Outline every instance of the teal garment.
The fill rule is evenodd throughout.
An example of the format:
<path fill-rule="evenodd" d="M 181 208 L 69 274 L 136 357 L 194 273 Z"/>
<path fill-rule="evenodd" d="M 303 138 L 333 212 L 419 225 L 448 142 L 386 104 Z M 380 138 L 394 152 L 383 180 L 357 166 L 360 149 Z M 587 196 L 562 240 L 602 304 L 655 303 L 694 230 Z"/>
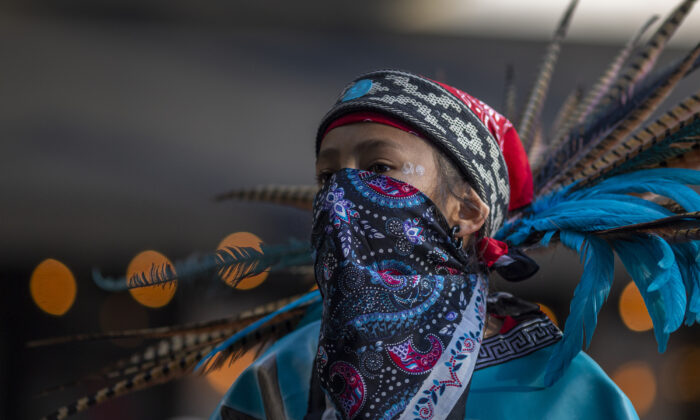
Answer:
<path fill-rule="evenodd" d="M 629 400 L 590 357 L 582 352 L 577 355 L 561 379 L 549 388 L 545 388 L 543 378 L 544 368 L 554 346 L 549 346 L 522 357 L 500 364 L 484 368 L 474 372 L 467 402 L 465 419 L 503 420 L 524 419 L 639 419 Z M 311 372 L 317 346 L 320 321 L 311 321 L 316 314 L 310 313 L 305 324 L 273 345 L 257 360 L 243 372 L 224 397 L 210 420 L 222 420 L 221 409 L 224 405 L 253 418 L 265 419 L 265 412 L 259 379 L 261 371 L 270 369 L 270 361 L 275 362 L 277 399 L 284 402 L 277 405 L 289 419 L 302 420 L 307 410 Z M 272 415 L 268 413 L 269 417 L 278 418 L 280 414 Z"/>

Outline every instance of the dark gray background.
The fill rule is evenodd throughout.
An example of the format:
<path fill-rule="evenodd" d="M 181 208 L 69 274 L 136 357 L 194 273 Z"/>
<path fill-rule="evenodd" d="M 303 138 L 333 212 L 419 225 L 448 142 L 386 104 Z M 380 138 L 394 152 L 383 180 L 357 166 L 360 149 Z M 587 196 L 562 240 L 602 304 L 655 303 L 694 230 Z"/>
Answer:
<path fill-rule="evenodd" d="M 313 183 L 313 139 L 317 123 L 346 82 L 363 72 L 389 67 L 405 69 L 445 80 L 496 107 L 501 108 L 506 64 L 514 64 L 521 104 L 535 76 L 545 48 L 544 41 L 466 36 L 399 34 L 386 24 L 398 2 L 255 2 L 169 2 L 165 1 L 61 2 L 30 1 L 5 4 L 0 11 L 0 259 L 4 283 L 1 351 L 4 360 L 0 378 L 0 418 L 36 418 L 90 389 L 84 388 L 41 399 L 30 398 L 38 390 L 92 370 L 126 350 L 110 343 L 84 344 L 40 350 L 24 350 L 20 344 L 29 339 L 72 332 L 100 330 L 98 315 L 110 297 L 91 283 L 90 269 L 97 266 L 106 274 L 121 275 L 132 256 L 144 249 L 156 249 L 174 260 L 214 249 L 223 236 L 236 231 L 252 231 L 269 243 L 278 243 L 290 237 L 307 238 L 310 215 L 302 211 L 261 204 L 211 201 L 213 196 L 228 189 L 270 183 Z M 309 288 L 282 275 L 270 277 L 262 287 L 244 293 L 210 285 L 182 286 L 168 308 L 147 311 L 150 326 L 222 316 L 260 301 Z M 201 378 L 192 378 L 121 399 L 75 418 L 171 418 L 179 416 L 208 417 L 219 398 Z M 629 279 L 620 269 L 608 304 L 604 307 L 590 353 L 608 373 L 627 360 L 648 360 L 662 378 L 665 356 L 657 354 L 652 332 L 634 333 L 624 328 L 617 313 L 618 294 Z M 498 280 L 495 286 L 551 306 L 563 320 L 580 271 L 576 256 L 561 248 L 536 254 L 542 271 L 527 283 L 512 285 Z M 590 86 L 621 45 L 568 43 L 563 48 L 543 117 L 549 123 L 573 86 Z M 67 264 L 78 279 L 78 296 L 72 309 L 61 319 L 45 315 L 32 304 L 28 291 L 28 279 L 35 265 L 49 256 Z M 698 403 L 680 404 L 659 389 L 656 403 L 646 418 L 689 418 Z M 670 339 L 669 352 L 697 343 L 697 329 L 684 328 Z M 700 80 L 696 74 L 681 84 L 672 99 L 680 99 L 697 90 Z M 666 64 L 683 53 L 684 49 L 671 49 L 660 60 Z"/>

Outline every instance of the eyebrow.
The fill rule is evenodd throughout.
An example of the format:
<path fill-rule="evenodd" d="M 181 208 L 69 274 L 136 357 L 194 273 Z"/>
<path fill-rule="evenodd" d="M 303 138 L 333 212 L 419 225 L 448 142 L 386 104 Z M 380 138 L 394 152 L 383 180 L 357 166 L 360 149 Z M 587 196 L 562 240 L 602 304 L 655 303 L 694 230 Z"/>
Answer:
<path fill-rule="evenodd" d="M 401 150 L 402 149 L 399 145 L 394 142 L 389 141 L 385 139 L 379 138 L 370 138 L 363 141 L 356 146 L 356 150 L 361 153 L 365 153 L 373 149 L 382 148 L 389 148 L 397 150 Z"/>
<path fill-rule="evenodd" d="M 400 151 L 402 148 L 397 144 L 382 138 L 368 138 L 356 145 L 354 152 L 362 154 L 374 149 L 385 148 L 395 149 Z M 320 152 L 316 161 L 329 160 L 338 159 L 341 151 L 337 148 L 327 148 Z"/>

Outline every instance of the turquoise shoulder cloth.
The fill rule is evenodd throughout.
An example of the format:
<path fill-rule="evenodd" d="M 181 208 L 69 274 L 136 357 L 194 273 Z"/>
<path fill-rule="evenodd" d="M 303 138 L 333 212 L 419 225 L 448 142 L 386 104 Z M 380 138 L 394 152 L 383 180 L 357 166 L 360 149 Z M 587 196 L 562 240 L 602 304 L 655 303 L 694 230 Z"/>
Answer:
<path fill-rule="evenodd" d="M 503 420 L 524 419 L 639 419 L 630 401 L 589 356 L 582 352 L 577 355 L 560 380 L 550 387 L 544 387 L 544 368 L 554 346 L 549 346 L 522 357 L 475 371 L 468 397 L 465 419 Z M 228 419 L 303 419 L 307 409 L 312 368 L 317 346 L 320 323 L 317 313 L 309 313 L 302 326 L 273 344 L 265 353 L 242 373 L 223 398 L 212 416 L 211 420 Z"/>

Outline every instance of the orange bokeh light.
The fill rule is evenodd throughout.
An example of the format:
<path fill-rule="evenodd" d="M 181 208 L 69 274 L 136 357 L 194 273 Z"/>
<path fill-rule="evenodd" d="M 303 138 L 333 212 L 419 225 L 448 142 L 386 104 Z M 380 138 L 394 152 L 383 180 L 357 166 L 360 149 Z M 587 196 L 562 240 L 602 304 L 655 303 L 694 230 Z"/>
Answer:
<path fill-rule="evenodd" d="M 229 365 L 227 364 L 220 368 L 206 375 L 206 378 L 212 388 L 217 392 L 222 395 L 226 393 L 230 387 L 242 372 L 254 361 L 258 346 L 256 346 L 245 353 L 235 361 Z"/>
<path fill-rule="evenodd" d="M 649 315 L 641 295 L 635 283 L 631 281 L 624 289 L 620 297 L 619 306 L 619 312 L 623 322 L 630 330 L 640 332 L 650 330 L 653 326 L 652 321 Z"/>
<path fill-rule="evenodd" d="M 77 292 L 77 286 L 76 281 L 72 273 L 68 267 L 59 261 L 54 259 L 46 259 L 39 264 L 34 270 L 31 276 L 29 285 L 32 298 L 36 305 L 43 311 L 51 315 L 62 316 L 70 309 L 75 300 Z"/>
<path fill-rule="evenodd" d="M 640 361 L 633 361 L 623 365 L 616 369 L 612 376 L 612 380 L 618 385 L 633 404 L 639 416 L 645 415 L 653 405 L 656 395 L 657 389 L 656 378 L 651 368 L 648 363 Z"/>
<path fill-rule="evenodd" d="M 558 326 L 558 319 L 551 308 L 541 303 L 537 303 L 537 304 L 540 308 L 540 309 L 554 324 Z"/>
<path fill-rule="evenodd" d="M 248 232 L 238 232 L 226 236 L 219 244 L 217 248 L 219 250 L 223 249 L 226 247 L 251 247 L 258 251 L 262 252 L 261 246 L 262 240 L 257 236 Z M 268 275 L 268 270 L 266 270 L 261 273 L 251 277 L 241 280 L 234 288 L 245 290 L 255 288 L 264 282 Z M 233 280 L 233 274 L 231 273 L 221 279 L 229 286 Z"/>
<path fill-rule="evenodd" d="M 130 293 L 135 300 L 145 306 L 152 308 L 157 308 L 162 307 L 169 303 L 174 295 L 177 288 L 177 280 L 167 284 L 129 289 Z M 174 270 L 173 266 L 169 259 L 159 252 L 151 250 L 147 250 L 138 254 L 132 259 L 127 268 L 127 279 L 138 273 L 150 273 L 153 264 L 157 267 L 166 264 Z"/>

